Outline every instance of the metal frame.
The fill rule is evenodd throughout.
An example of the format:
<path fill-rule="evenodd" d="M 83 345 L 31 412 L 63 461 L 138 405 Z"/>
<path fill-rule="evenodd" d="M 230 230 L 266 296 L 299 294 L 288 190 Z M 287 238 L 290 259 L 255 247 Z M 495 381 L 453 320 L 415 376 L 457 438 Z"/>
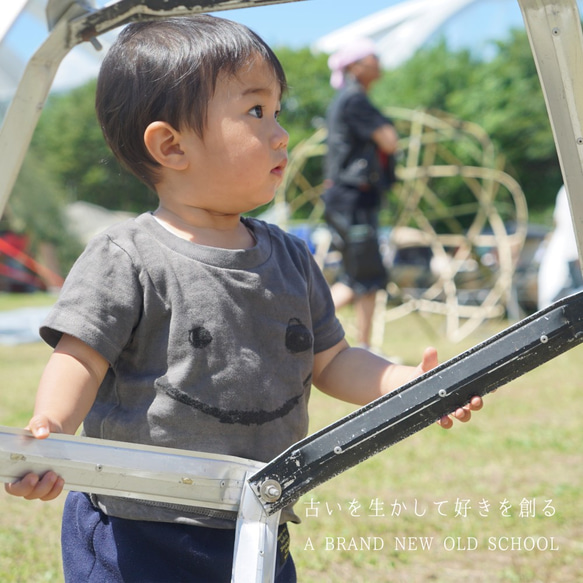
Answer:
<path fill-rule="evenodd" d="M 372 333 L 372 345 L 381 350 L 388 323 L 412 313 L 425 315 L 438 314 L 448 340 L 458 342 L 473 333 L 488 319 L 500 319 L 507 313 L 514 322 L 519 319 L 513 278 L 527 234 L 528 212 L 526 199 L 520 185 L 499 167 L 494 147 L 487 134 L 477 125 L 441 114 L 388 106 L 384 111 L 393 120 L 401 136 L 399 149 L 404 161 L 397 168 L 398 181 L 393 190 L 398 201 L 387 246 L 394 251 L 402 248 L 401 235 L 409 230 L 417 232 L 419 244 L 428 246 L 439 267 L 429 281 L 417 287 L 414 276 L 408 278 L 410 286 L 401 286 L 397 274 L 399 267 L 390 270 L 392 274 L 388 287 L 377 294 Z M 294 211 L 308 205 L 312 206 L 308 221 L 313 227 L 324 215 L 324 206 L 321 197 L 325 187 L 320 180 L 312 184 L 304 172 L 310 160 L 322 158 L 327 152 L 325 128 L 321 128 L 291 151 L 284 179 L 276 194 L 272 220 L 285 229 Z M 488 269 L 488 282 L 477 290 L 466 278 L 473 271 L 466 271 L 479 247 L 489 247 L 498 259 L 495 269 Z M 445 205 L 436 188 L 440 181 L 458 177 L 464 184 L 470 201 L 451 206 Z M 332 241 L 329 229 L 317 228 L 315 259 L 325 269 Z M 452 147 L 462 141 L 469 147 L 463 148 L 470 157 L 462 161 Z M 447 222 L 448 228 L 445 233 L 435 229 L 435 220 Z M 478 278 L 484 275 L 477 269 L 472 273 Z M 345 318 L 344 324 L 348 328 L 352 321 Z M 505 218 L 499 212 L 505 207 Z M 509 232 L 507 221 L 514 227 Z"/>
<path fill-rule="evenodd" d="M 58 435 L 37 441 L 24 431 L 0 427 L 0 481 L 10 481 L 31 470 L 42 472 L 50 468 L 62 474 L 69 486 L 92 492 L 181 503 L 237 513 L 233 581 L 237 583 L 268 583 L 273 577 L 279 514 L 282 508 L 317 485 L 426 426 L 476 395 L 483 395 L 583 342 L 583 294 L 577 294 L 558 302 L 440 366 L 404 386 L 300 442 L 265 466 L 247 460 Z M 91 12 L 86 0 L 49 0 L 49 18 L 53 31 L 31 60 L 0 134 L 0 214 L 5 205 L 60 61 L 73 46 L 132 20 L 290 1 L 184 0 L 123 0 L 100 11 Z M 576 67 L 583 61 L 583 40 L 576 0 L 519 0 L 549 110 L 549 114 L 574 218 L 580 257 L 583 246 L 583 153 L 583 72 Z"/>
<path fill-rule="evenodd" d="M 68 489 L 212 509 L 237 516 L 232 583 L 271 583 L 274 574 L 279 517 L 283 509 L 317 486 L 431 424 L 477 395 L 483 396 L 583 342 L 583 291 L 560 301 L 509 328 L 394 391 L 297 443 L 266 465 L 233 457 L 53 434 L 46 440 L 33 439 L 28 431 L 0 427 L 0 481 L 10 482 L 31 471 L 41 474 L 51 469 L 62 475 Z"/>
<path fill-rule="evenodd" d="M 466 404 L 476 395 L 483 396 L 489 393 L 583 342 L 583 291 L 553 304 L 437 367 L 389 394 L 352 413 L 333 424 L 299 442 L 270 462 L 250 478 L 250 483 L 268 514 L 278 511 L 318 485 L 435 422 L 445 415 Z M 262 495 L 266 482 L 282 491 L 275 500 Z"/>
<path fill-rule="evenodd" d="M 77 45 L 83 42 L 92 42 L 96 48 L 100 48 L 97 37 L 116 28 L 137 20 L 151 20 L 171 16 L 182 16 L 233 9 L 295 2 L 301 0 L 123 0 L 95 11 L 93 0 L 48 0 L 47 13 L 50 34 L 29 61 L 7 113 L 0 133 L 0 217 L 2 215 L 19 172 L 36 126 L 58 69 L 65 56 Z"/>
<path fill-rule="evenodd" d="M 0 482 L 11 482 L 31 471 L 41 475 L 50 470 L 56 471 L 65 481 L 66 489 L 191 507 L 198 512 L 236 521 L 236 535 L 233 559 L 233 583 L 272 583 L 275 565 L 280 512 L 267 513 L 250 487 L 249 478 L 264 465 L 260 462 L 234 457 L 97 439 L 55 434 L 44 440 L 33 439 L 29 431 L 0 426 Z M 269 484 L 262 491 L 269 497 Z"/>
<path fill-rule="evenodd" d="M 268 514 L 260 501 L 256 496 L 249 481 L 253 472 L 249 472 L 243 488 L 236 528 L 233 562 L 232 583 L 272 583 L 275 569 L 277 548 L 280 511 Z"/>
<path fill-rule="evenodd" d="M 546 103 L 560 164 L 568 196 L 581 265 L 583 265 L 583 64 L 583 39 L 580 14 L 575 0 L 518 0 L 522 13 Z"/>

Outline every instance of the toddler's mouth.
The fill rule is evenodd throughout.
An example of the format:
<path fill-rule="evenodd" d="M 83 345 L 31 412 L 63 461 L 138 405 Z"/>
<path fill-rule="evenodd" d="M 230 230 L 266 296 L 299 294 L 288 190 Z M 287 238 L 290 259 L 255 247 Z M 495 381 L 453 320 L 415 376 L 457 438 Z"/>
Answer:
<path fill-rule="evenodd" d="M 280 163 L 280 164 L 273 168 L 271 172 L 279 176 L 283 176 L 283 174 L 287 165 L 287 158 Z"/>

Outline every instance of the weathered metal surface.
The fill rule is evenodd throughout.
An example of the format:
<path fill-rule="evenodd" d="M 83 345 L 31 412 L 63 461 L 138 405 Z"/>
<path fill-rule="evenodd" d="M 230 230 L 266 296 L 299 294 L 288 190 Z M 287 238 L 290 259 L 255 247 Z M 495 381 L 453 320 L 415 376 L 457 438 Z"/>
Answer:
<path fill-rule="evenodd" d="M 257 470 L 264 464 L 231 456 L 224 456 L 105 440 L 53 434 L 47 439 L 34 439 L 29 431 L 0 426 L 0 482 L 12 482 L 31 472 L 41 475 L 52 469 L 65 479 L 65 489 L 211 509 L 225 513 L 225 517 L 236 518 L 247 472 Z"/>
<path fill-rule="evenodd" d="M 268 514 L 279 510 L 318 485 L 414 433 L 434 423 L 443 416 L 468 403 L 474 395 L 483 396 L 583 342 L 583 292 L 559 301 L 510 327 L 394 391 L 299 442 L 270 462 L 251 478 L 251 485 Z M 281 496 L 274 501 L 261 497 L 261 486 L 267 480 L 273 480 L 281 486 Z"/>

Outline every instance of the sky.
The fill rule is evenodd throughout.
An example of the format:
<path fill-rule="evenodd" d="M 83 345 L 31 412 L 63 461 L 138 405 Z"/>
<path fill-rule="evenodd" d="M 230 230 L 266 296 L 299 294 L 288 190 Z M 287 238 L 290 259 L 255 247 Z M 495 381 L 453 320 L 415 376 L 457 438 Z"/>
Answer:
<path fill-rule="evenodd" d="M 215 14 L 239 21 L 249 26 L 273 46 L 284 45 L 296 48 L 310 45 L 322 36 L 359 19 L 399 3 L 402 0 L 302 0 L 283 4 L 224 11 Z M 523 26 L 517 0 L 481 0 L 458 15 L 446 33 L 452 37 L 454 44 L 475 44 L 479 39 L 499 37 L 505 34 L 509 26 Z M 33 52 L 45 33 L 43 24 L 35 24 L 29 20 L 16 25 L 8 40 L 12 45 L 16 45 Z M 97 0 L 96 5 L 103 6 L 107 4 L 107 0 Z"/>
<path fill-rule="evenodd" d="M 233 10 L 223 13 L 227 17 L 242 22 L 254 30 L 273 46 L 282 45 L 294 47 L 308 46 L 322 36 L 359 19 L 399 3 L 402 0 L 303 0 L 299 2 L 256 8 Z M 524 27 L 517 0 L 481 0 L 458 15 L 447 28 L 446 33 L 453 45 L 466 46 L 473 46 L 482 39 L 488 39 L 503 36 L 510 26 Z"/>
<path fill-rule="evenodd" d="M 255 31 L 274 47 L 285 45 L 293 48 L 308 47 L 321 37 L 355 21 L 396 4 L 402 0 L 301 0 L 283 4 L 217 12 L 221 16 L 244 23 Z M 492 39 L 504 38 L 510 28 L 524 27 L 517 0 L 481 0 L 468 7 L 451 20 L 438 35 L 446 37 L 451 49 L 468 48 L 483 53 L 493 49 Z M 46 25 L 29 17 L 21 17 L 6 38 L 6 45 L 26 62 L 46 37 Z M 65 61 L 74 64 L 70 67 L 82 82 L 85 77 L 92 76 L 95 71 L 89 71 L 86 64 L 76 61 L 76 52 L 94 50 L 84 43 L 84 48 L 76 47 Z M 64 65 L 54 85 L 71 83 L 65 78 Z M 109 0 L 96 0 L 96 6 L 101 7 L 107 4 Z"/>
<path fill-rule="evenodd" d="M 236 10 L 231 10 L 218 14 L 247 25 L 260 35 L 272 46 L 284 45 L 296 48 L 309 45 L 322 36 L 352 22 L 398 3 L 399 0 L 303 0 L 284 4 Z"/>

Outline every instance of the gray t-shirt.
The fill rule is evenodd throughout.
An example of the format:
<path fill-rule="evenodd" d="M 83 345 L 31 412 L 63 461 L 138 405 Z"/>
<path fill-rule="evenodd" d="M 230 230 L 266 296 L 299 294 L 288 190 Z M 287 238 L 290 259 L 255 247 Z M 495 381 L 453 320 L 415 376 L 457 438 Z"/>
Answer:
<path fill-rule="evenodd" d="M 236 456 L 267 462 L 305 436 L 308 429 L 308 403 L 314 354 L 336 345 L 345 335 L 335 315 L 328 286 L 304 243 L 276 227 L 255 219 L 243 219 L 256 238 L 256 246 L 245 250 L 229 250 L 193 244 L 170 233 L 148 213 L 114 227 L 93 239 L 71 270 L 55 306 L 40 329 L 42 338 L 54 347 L 64 332 L 85 342 L 106 358 L 111 365 L 84 424 L 85 436 Z M 189 509 L 99 495 L 97 504 L 110 515 L 136 519 L 206 523 Z"/>

